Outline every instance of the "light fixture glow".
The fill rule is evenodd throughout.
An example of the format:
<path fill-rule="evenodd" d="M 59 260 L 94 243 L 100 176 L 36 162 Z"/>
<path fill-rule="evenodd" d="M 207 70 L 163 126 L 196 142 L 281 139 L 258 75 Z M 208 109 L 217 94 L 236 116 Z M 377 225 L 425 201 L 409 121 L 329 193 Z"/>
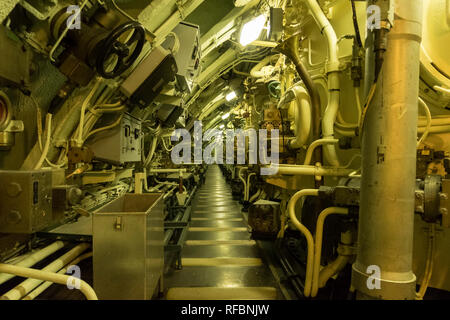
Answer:
<path fill-rule="evenodd" d="M 226 100 L 229 102 L 233 100 L 237 97 L 236 93 L 234 91 L 230 92 L 230 93 L 226 95 Z"/>
<path fill-rule="evenodd" d="M 230 113 L 227 113 L 223 115 L 222 118 L 224 120 L 225 120 L 230 117 Z"/>
<path fill-rule="evenodd" d="M 258 39 L 263 29 L 266 22 L 266 18 L 265 15 L 261 15 L 248 22 L 243 26 L 240 37 L 240 43 L 242 46 L 246 46 Z"/>

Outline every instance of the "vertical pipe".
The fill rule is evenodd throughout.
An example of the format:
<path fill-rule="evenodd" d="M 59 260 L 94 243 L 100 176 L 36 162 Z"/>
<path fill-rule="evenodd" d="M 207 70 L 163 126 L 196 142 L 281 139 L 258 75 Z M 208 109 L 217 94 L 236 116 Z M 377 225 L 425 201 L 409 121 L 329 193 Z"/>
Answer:
<path fill-rule="evenodd" d="M 420 64 L 419 65 L 422 20 L 422 0 L 395 0 L 395 20 L 393 29 L 388 33 L 388 45 L 382 70 L 377 85 L 377 90 L 373 100 L 367 111 L 362 138 L 362 151 L 363 155 L 361 197 L 359 222 L 357 260 L 353 266 L 352 285 L 357 291 L 359 298 L 380 299 L 414 299 L 415 293 L 416 278 L 412 270 L 414 209 L 414 195 L 416 171 L 417 122 Z"/>

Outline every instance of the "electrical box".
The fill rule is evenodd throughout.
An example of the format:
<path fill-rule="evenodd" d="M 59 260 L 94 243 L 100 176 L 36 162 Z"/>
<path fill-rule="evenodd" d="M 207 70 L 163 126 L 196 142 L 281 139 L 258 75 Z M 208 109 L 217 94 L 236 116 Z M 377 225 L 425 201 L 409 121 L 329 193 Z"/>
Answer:
<path fill-rule="evenodd" d="M 94 158 L 109 162 L 120 164 L 131 162 L 140 162 L 142 149 L 141 141 L 142 137 L 141 120 L 134 117 L 129 114 L 124 114 L 121 121 L 120 125 L 108 130 L 97 134 L 87 141 L 86 145 L 90 148 L 94 155 Z"/>
<path fill-rule="evenodd" d="M 151 299 L 157 289 L 163 274 L 164 258 L 164 202 L 162 193 L 150 193 L 148 194 L 127 194 L 115 200 L 93 214 L 93 259 L 94 287 L 99 299 L 116 300 L 146 300 Z"/>
<path fill-rule="evenodd" d="M 28 234 L 40 231 L 50 226 L 53 220 L 52 205 L 52 170 L 26 171 L 6 171 L 0 170 L 0 233 L 19 233 Z"/>
<path fill-rule="evenodd" d="M 178 68 L 177 77 L 177 82 L 180 90 L 183 91 L 191 92 L 195 78 L 199 75 L 200 69 L 201 56 L 200 33 L 200 26 L 185 22 L 181 22 L 172 31 L 176 36 L 177 40 L 179 43 L 178 50 L 173 53 Z M 169 36 L 166 41 L 161 45 L 166 48 L 173 47 L 170 43 L 171 40 Z"/>
<path fill-rule="evenodd" d="M 128 97 L 131 103 L 140 107 L 144 108 L 154 101 L 157 96 L 161 93 L 165 85 L 175 80 L 175 76 L 178 70 L 176 62 L 172 54 L 161 47 L 155 47 L 152 51 L 136 68 L 122 84 L 119 90 L 127 97 Z"/>

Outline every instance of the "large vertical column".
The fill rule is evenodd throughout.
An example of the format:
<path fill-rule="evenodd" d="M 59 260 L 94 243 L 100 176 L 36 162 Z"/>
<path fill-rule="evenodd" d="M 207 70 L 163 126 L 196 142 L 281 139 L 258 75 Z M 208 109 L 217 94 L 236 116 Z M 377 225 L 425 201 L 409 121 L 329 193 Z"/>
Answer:
<path fill-rule="evenodd" d="M 359 220 L 357 259 L 353 266 L 352 285 L 357 291 L 360 298 L 383 299 L 414 299 L 416 278 L 412 270 L 414 207 L 418 106 L 421 29 L 422 25 L 422 0 L 395 0 L 395 24 L 388 35 L 388 44 L 383 67 L 377 85 L 377 89 L 365 119 L 362 140 L 362 152 L 363 156 L 362 173 L 361 200 Z"/>

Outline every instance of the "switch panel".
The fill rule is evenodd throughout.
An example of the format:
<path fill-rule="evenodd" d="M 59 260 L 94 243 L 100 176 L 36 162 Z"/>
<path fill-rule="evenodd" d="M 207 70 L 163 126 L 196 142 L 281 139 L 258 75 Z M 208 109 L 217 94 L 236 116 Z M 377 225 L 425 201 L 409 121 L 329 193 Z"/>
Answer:
<path fill-rule="evenodd" d="M 0 173 L 0 233 L 20 233 L 27 234 L 40 231 L 50 226 L 53 220 L 52 209 L 52 170 L 28 171 L 2 171 Z"/>
<path fill-rule="evenodd" d="M 87 144 L 94 154 L 94 158 L 117 164 L 121 164 L 129 162 L 137 162 L 141 161 L 141 121 L 129 114 L 124 114 L 122 119 L 120 125 L 112 129 L 98 134 L 88 141 Z"/>

